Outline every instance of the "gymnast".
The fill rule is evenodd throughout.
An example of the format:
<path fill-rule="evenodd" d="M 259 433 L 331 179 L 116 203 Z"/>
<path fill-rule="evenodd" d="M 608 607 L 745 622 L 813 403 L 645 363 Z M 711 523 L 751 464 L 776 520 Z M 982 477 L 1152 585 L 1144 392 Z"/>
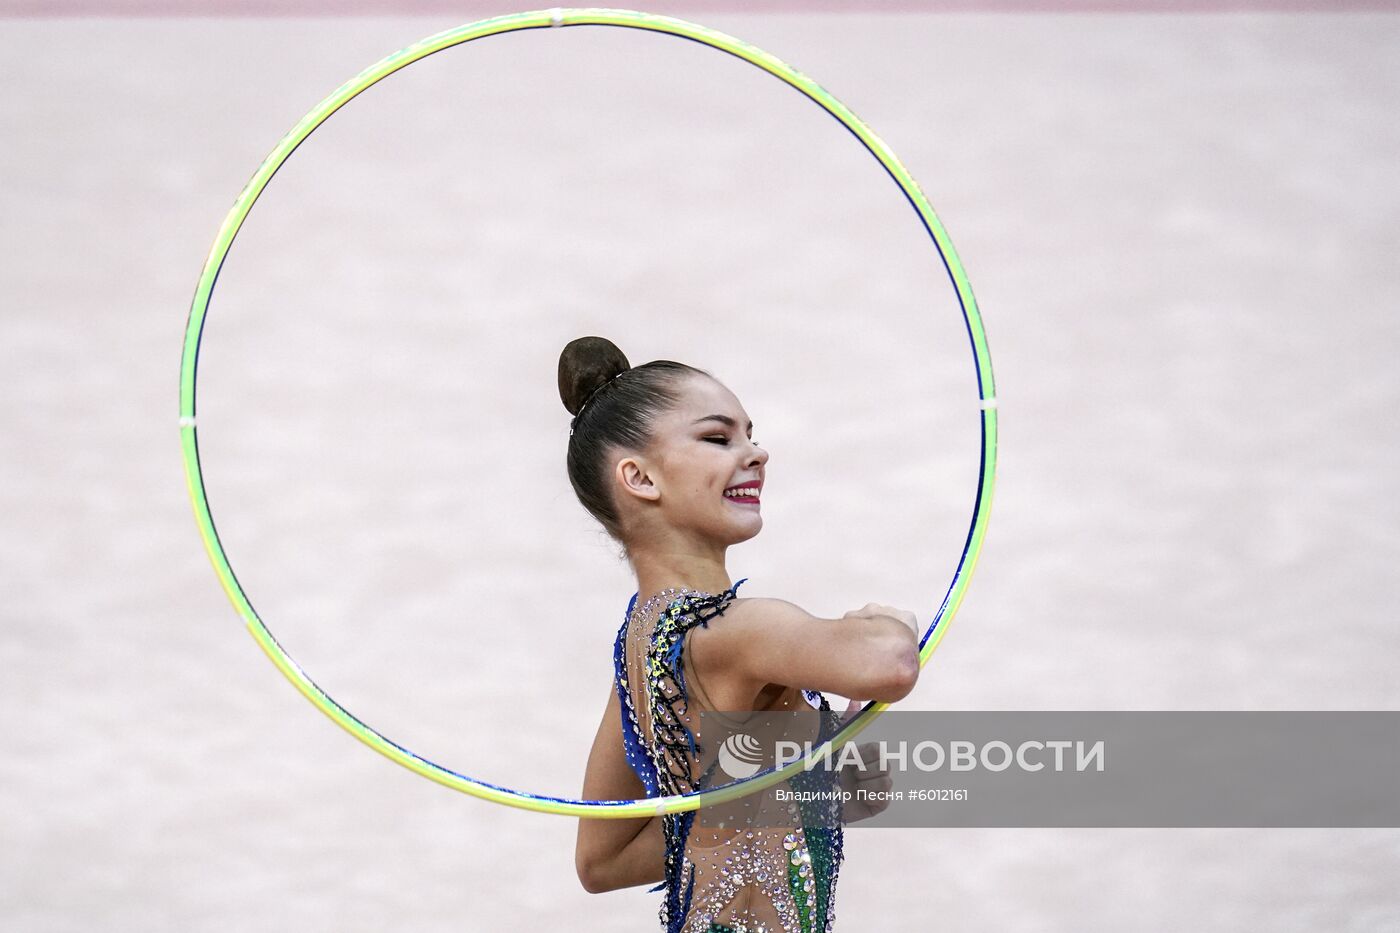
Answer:
<path fill-rule="evenodd" d="M 727 783 L 713 749 L 699 739 L 700 712 L 736 729 L 753 713 L 789 712 L 802 740 L 826 740 L 867 701 L 897 702 L 913 689 L 920 671 L 917 620 L 913 613 L 873 603 L 835 619 L 816 618 L 789 601 L 739 596 L 724 563 L 727 547 L 753 538 L 762 529 L 761 500 L 769 454 L 752 440 L 752 422 L 734 394 L 705 370 L 663 359 L 634 367 L 611 340 L 590 335 L 571 341 L 562 351 L 557 372 L 561 397 L 572 418 L 566 469 L 579 501 L 620 547 L 638 582 L 614 644 L 614 678 L 585 772 L 582 795 L 588 800 L 624 800 L 689 793 Z M 870 816 L 887 806 L 878 799 L 891 786 L 888 770 L 849 768 L 836 775 L 815 767 L 788 782 L 795 788 L 833 786 L 867 789 L 869 801 L 780 803 L 773 787 L 730 804 L 729 818 L 697 820 L 695 810 L 636 819 L 580 819 L 575 864 L 583 887 L 592 894 L 659 881 L 652 891 L 664 891 L 659 917 L 665 933 L 831 933 L 834 919 L 834 892 L 842 855 L 842 823 Z M 853 698 L 844 717 L 833 711 L 822 690 Z"/>

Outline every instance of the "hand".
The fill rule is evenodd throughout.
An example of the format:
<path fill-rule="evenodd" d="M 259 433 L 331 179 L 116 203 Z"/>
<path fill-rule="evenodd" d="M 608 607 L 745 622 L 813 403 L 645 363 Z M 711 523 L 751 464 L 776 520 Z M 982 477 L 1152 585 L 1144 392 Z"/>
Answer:
<path fill-rule="evenodd" d="M 885 810 L 889 804 L 889 800 L 885 795 L 892 789 L 893 781 L 888 769 L 879 766 L 878 743 L 868 742 L 857 745 L 864 768 L 851 764 L 839 770 L 840 787 L 850 792 L 851 798 L 843 804 L 843 822 L 850 823 L 872 817 Z M 878 796 L 863 796 L 857 793 L 859 789 Z"/>
<path fill-rule="evenodd" d="M 858 714 L 871 700 L 861 700 L 852 698 L 848 702 L 848 706 L 840 716 L 840 724 L 843 726 Z"/>
<path fill-rule="evenodd" d="M 901 622 L 910 628 L 916 639 L 921 633 L 920 623 L 914 613 L 881 604 L 870 603 L 858 610 L 851 610 L 844 614 L 842 618 L 870 618 L 882 616 L 894 619 Z"/>
<path fill-rule="evenodd" d="M 863 608 L 846 612 L 841 618 L 873 618 L 882 616 L 900 621 L 910 628 L 916 642 L 921 632 L 917 618 L 912 612 L 880 604 L 867 603 Z M 871 701 L 851 698 L 845 711 L 841 714 L 840 721 L 842 725 L 848 722 Z"/>

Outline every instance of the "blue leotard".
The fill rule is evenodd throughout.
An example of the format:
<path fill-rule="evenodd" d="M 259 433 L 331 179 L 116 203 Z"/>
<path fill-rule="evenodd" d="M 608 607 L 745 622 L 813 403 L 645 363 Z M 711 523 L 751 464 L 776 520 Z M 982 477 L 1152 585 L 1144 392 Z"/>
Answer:
<path fill-rule="evenodd" d="M 788 804 L 793 826 L 766 831 L 759 829 L 701 849 L 691 837 L 697 811 L 662 816 L 666 845 L 665 880 L 650 891 L 665 891 L 659 914 L 664 933 L 830 933 L 834 919 L 834 891 L 843 853 L 843 832 L 832 802 Z M 622 708 L 624 754 L 650 797 L 688 793 L 716 785 L 714 761 L 697 777 L 703 751 L 691 726 L 700 707 L 687 687 L 684 663 L 685 634 L 722 616 L 744 579 L 722 593 L 712 594 L 681 589 L 662 591 L 637 609 L 638 594 L 633 594 L 614 646 L 615 685 Z M 839 719 L 821 693 L 804 690 L 802 696 L 821 718 L 820 740 L 830 736 L 839 726 Z M 790 780 L 791 788 L 830 788 L 835 775 L 816 767 Z"/>

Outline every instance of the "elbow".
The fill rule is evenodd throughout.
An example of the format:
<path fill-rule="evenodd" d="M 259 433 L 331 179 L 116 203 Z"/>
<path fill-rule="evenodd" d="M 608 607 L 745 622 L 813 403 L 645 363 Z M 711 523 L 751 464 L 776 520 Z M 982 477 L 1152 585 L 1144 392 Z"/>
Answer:
<path fill-rule="evenodd" d="M 580 862 L 576 862 L 576 871 L 581 885 L 586 892 L 590 894 L 604 893 L 607 889 L 593 866 Z"/>
<path fill-rule="evenodd" d="M 577 876 L 581 885 L 586 892 L 592 894 L 604 893 L 609 889 L 602 878 L 596 861 L 583 855 L 582 853 L 576 852 L 575 864 Z"/>
<path fill-rule="evenodd" d="M 871 694 L 871 698 L 886 703 L 893 703 L 903 699 L 913 691 L 921 671 L 917 645 L 905 638 L 900 638 L 897 643 L 891 647 L 889 656 L 882 668 L 884 675 L 877 687 Z"/>

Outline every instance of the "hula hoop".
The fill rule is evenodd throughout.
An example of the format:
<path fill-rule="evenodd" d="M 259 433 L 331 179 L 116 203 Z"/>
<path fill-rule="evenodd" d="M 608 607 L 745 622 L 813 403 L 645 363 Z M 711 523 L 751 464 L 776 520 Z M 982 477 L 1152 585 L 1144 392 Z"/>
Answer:
<path fill-rule="evenodd" d="M 948 236 L 916 182 L 882 140 L 820 85 L 770 54 L 733 37 L 684 20 L 630 10 L 554 8 L 490 18 L 436 34 L 384 58 L 343 84 L 295 125 L 266 158 L 239 195 L 216 236 L 195 291 L 185 335 L 181 365 L 179 425 L 187 482 L 202 540 L 226 594 L 265 653 L 298 690 L 331 719 L 369 747 L 401 765 L 443 785 L 494 802 L 529 810 L 581 817 L 632 818 L 681 812 L 736 799 L 772 786 L 820 759 L 829 747 L 853 738 L 889 706 L 886 702 L 871 702 L 826 743 L 780 769 L 769 769 L 718 788 L 679 795 L 624 801 L 559 798 L 516 790 L 457 773 L 424 758 L 386 738 L 349 712 L 323 691 L 279 645 L 253 607 L 235 575 L 215 529 L 200 468 L 196 422 L 196 372 L 202 330 L 216 279 L 233 241 L 257 198 L 288 157 L 320 124 L 357 95 L 394 72 L 433 53 L 483 37 L 528 29 L 592 25 L 641 29 L 692 40 L 739 57 L 782 80 L 825 109 L 851 132 L 898 184 L 931 237 L 958 296 L 974 358 L 980 403 L 981 466 L 972 516 L 963 551 L 940 608 L 920 642 L 920 665 L 927 662 L 961 603 L 977 561 L 985 533 L 995 479 L 997 411 L 990 357 L 980 315 L 967 278 Z"/>

